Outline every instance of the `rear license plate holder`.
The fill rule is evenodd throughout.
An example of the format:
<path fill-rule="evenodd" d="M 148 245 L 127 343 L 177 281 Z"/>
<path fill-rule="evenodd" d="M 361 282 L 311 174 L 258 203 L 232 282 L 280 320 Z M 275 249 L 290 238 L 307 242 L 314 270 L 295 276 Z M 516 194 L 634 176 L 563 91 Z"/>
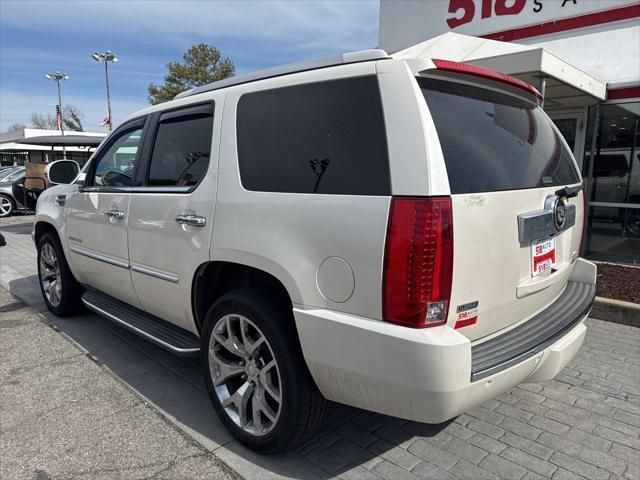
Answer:
<path fill-rule="evenodd" d="M 531 277 L 542 276 L 551 274 L 556 263 L 556 240 L 555 235 L 544 239 L 534 240 L 531 243 Z"/>

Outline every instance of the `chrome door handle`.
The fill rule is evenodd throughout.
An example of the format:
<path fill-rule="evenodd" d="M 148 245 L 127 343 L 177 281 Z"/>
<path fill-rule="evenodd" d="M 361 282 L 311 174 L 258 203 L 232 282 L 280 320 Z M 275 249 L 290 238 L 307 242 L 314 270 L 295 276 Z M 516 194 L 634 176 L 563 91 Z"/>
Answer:
<path fill-rule="evenodd" d="M 125 214 L 123 211 L 115 209 L 110 209 L 112 210 L 107 210 L 103 213 L 108 216 L 115 219 L 120 220 L 124 219 L 125 218 Z"/>
<path fill-rule="evenodd" d="M 177 215 L 175 219 L 178 223 L 185 225 L 200 227 L 204 227 L 206 224 L 206 218 L 201 216 L 193 215 Z"/>

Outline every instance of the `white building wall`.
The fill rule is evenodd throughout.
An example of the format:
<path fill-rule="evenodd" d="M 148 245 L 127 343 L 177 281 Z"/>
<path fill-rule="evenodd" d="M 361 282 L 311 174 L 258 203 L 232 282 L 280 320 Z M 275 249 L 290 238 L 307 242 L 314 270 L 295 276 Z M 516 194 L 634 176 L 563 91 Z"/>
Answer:
<path fill-rule="evenodd" d="M 381 0 L 380 13 L 379 46 L 391 53 L 425 41 L 448 31 L 469 35 L 480 36 L 543 23 L 637 5 L 638 1 L 628 0 L 534 0 L 524 0 L 524 7 L 516 14 L 496 15 L 497 4 L 512 6 L 521 0 L 491 0 L 491 12 L 483 12 L 487 17 L 483 18 L 482 6 L 486 0 L 430 0 L 424 1 L 402 0 Z M 540 46 L 612 87 L 635 85 L 640 84 L 640 18 L 636 18 L 516 40 L 515 43 Z M 451 28 L 451 24 L 465 17 L 465 22 Z"/>

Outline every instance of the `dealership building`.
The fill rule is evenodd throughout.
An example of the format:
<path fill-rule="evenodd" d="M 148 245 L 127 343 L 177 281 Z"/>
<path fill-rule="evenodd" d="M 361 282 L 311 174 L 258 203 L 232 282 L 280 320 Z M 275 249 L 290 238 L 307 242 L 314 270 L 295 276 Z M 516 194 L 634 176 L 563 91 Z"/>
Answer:
<path fill-rule="evenodd" d="M 102 132 L 90 132 L 64 131 L 32 128 L 23 128 L 16 131 L 11 131 L 0 134 L 0 167 L 16 165 L 23 165 L 27 162 L 36 163 L 48 163 L 64 158 L 76 161 L 83 166 L 95 149 L 107 135 Z"/>
<path fill-rule="evenodd" d="M 561 131 L 575 156 L 585 180 L 587 195 L 587 227 L 582 256 L 598 260 L 640 264 L 640 2 L 625 0 L 435 0 L 429 1 L 381 0 L 379 42 L 381 48 L 400 57 L 426 56 L 478 65 L 511 75 L 534 85 L 544 95 L 543 108 Z"/>

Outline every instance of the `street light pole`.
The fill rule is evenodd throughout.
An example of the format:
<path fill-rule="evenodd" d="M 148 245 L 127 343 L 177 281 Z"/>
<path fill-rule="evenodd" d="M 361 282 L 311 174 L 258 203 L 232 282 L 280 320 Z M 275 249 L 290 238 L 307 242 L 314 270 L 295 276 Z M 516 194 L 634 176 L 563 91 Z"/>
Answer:
<path fill-rule="evenodd" d="M 60 81 L 58 80 L 56 81 L 57 87 L 58 97 L 59 103 L 58 103 L 60 111 L 61 122 L 60 123 L 61 134 L 64 136 L 64 129 L 63 110 L 61 96 L 61 92 Z"/>
<path fill-rule="evenodd" d="M 109 131 L 113 130 L 112 129 L 112 113 L 111 109 L 110 90 L 109 80 L 108 73 L 108 63 L 106 60 L 104 63 L 105 68 L 106 90 L 107 97 L 108 111 L 109 127 Z"/>
<path fill-rule="evenodd" d="M 61 97 L 61 90 L 60 81 L 69 79 L 69 75 L 59 72 L 61 71 L 57 71 L 53 73 L 47 73 L 45 76 L 47 79 L 55 81 L 57 85 L 58 100 L 58 104 L 60 119 L 60 130 L 63 137 L 64 135 L 64 126 L 63 107 Z M 66 157 L 66 149 L 63 144 L 63 156 Z"/>
<path fill-rule="evenodd" d="M 110 95 L 110 88 L 108 72 L 108 62 L 114 62 L 114 63 L 118 61 L 116 54 L 110 51 L 107 51 L 104 53 L 95 52 L 91 55 L 94 60 L 104 64 L 105 68 L 106 92 L 107 96 L 108 112 L 108 122 L 109 130 L 112 131 L 112 115 Z"/>

